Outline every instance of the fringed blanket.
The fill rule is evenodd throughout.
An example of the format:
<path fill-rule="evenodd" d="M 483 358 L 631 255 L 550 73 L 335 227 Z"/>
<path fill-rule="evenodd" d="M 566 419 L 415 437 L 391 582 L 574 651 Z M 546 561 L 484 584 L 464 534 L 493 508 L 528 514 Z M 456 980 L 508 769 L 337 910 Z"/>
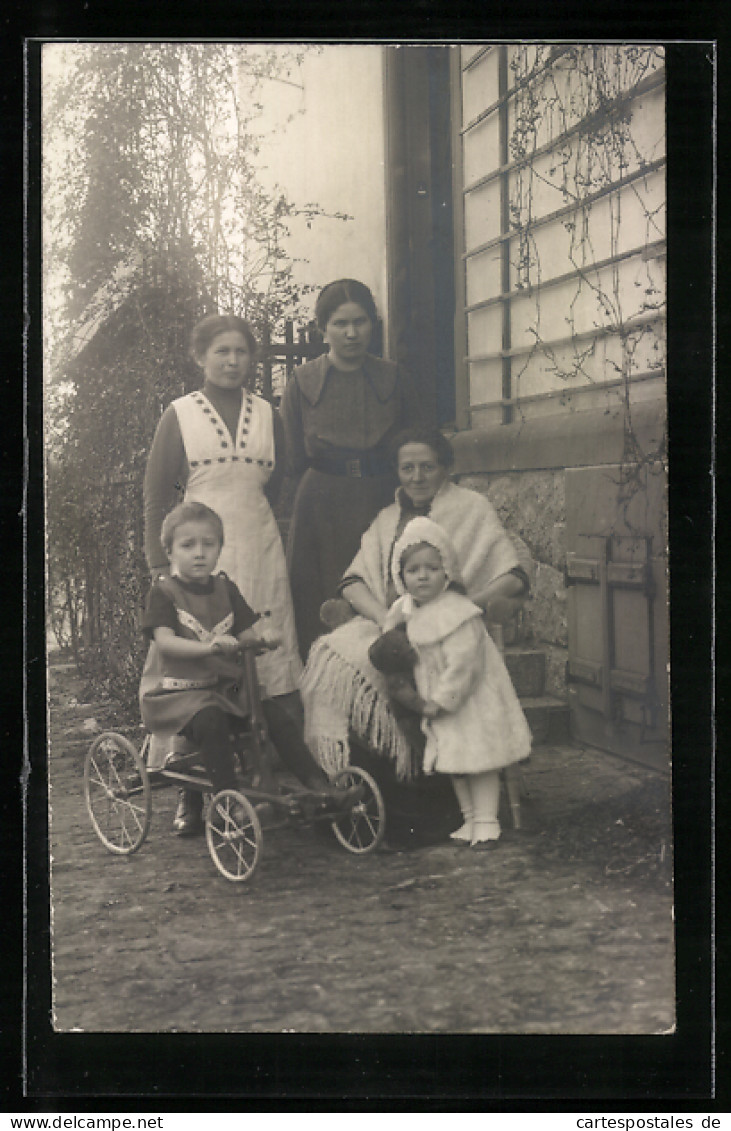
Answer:
<path fill-rule="evenodd" d="M 368 662 L 368 649 L 380 633 L 374 623 L 362 617 L 357 617 L 329 634 L 318 638 L 312 646 L 300 686 L 305 714 L 305 738 L 315 758 L 329 776 L 350 764 L 349 731 L 353 731 L 371 749 L 379 751 L 393 759 L 398 778 L 409 778 L 413 772 L 411 751 L 389 706 L 386 685 L 382 675 Z"/>

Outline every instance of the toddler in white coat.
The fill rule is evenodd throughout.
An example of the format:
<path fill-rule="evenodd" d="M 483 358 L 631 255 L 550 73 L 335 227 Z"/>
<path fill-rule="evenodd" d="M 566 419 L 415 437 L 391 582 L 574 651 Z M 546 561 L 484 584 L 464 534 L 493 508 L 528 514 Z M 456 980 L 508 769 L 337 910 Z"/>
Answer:
<path fill-rule="evenodd" d="M 501 831 L 498 816 L 501 769 L 530 755 L 530 732 L 501 655 L 486 631 L 481 609 L 465 596 L 451 545 L 443 529 L 428 518 L 420 516 L 410 521 L 393 548 L 392 577 L 400 596 L 389 611 L 384 630 L 405 623 L 406 634 L 417 655 L 414 676 L 418 692 L 424 700 L 422 726 L 426 736 L 423 771 L 449 773 L 465 820 L 461 828 L 451 834 L 454 841 L 478 849 L 495 847 Z"/>

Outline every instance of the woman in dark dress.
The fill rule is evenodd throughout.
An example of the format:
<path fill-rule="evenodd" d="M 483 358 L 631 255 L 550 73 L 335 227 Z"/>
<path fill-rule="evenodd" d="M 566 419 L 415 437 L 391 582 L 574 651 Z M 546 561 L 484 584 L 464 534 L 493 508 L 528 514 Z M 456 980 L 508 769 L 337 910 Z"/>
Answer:
<path fill-rule="evenodd" d="M 318 296 L 315 315 L 329 352 L 296 369 L 285 390 L 280 409 L 286 435 L 290 474 L 299 478 L 288 542 L 287 557 L 300 653 L 305 659 L 314 640 L 323 631 L 319 615 L 321 603 L 335 595 L 344 572 L 359 548 L 361 536 L 379 511 L 392 500 L 397 481 L 388 457 L 390 441 L 406 425 L 420 418 L 416 387 L 396 364 L 375 357 L 367 351 L 378 316 L 372 294 L 364 284 L 349 278 L 328 284 Z"/>

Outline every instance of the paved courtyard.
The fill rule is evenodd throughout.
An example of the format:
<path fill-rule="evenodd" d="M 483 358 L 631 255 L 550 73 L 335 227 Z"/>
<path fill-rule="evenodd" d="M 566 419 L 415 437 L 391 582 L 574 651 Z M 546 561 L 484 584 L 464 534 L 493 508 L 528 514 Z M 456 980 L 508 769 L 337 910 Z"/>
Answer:
<path fill-rule="evenodd" d="M 94 836 L 83 802 L 82 769 L 91 714 L 106 728 L 115 722 L 112 706 L 79 703 L 80 683 L 71 667 L 56 667 L 51 678 L 52 886 L 55 1026 L 60 1030 L 145 1031 L 516 1033 L 662 1033 L 674 1024 L 672 889 L 668 780 L 590 749 L 571 745 L 536 747 L 524 775 L 523 829 L 507 831 L 499 850 L 482 855 L 448 845 L 356 858 L 310 828 L 288 828 L 266 833 L 262 860 L 250 884 L 232 885 L 216 873 L 202 839 L 182 841 L 170 834 L 175 790 L 154 792 L 152 827 L 147 841 L 133 857 L 112 857 Z"/>

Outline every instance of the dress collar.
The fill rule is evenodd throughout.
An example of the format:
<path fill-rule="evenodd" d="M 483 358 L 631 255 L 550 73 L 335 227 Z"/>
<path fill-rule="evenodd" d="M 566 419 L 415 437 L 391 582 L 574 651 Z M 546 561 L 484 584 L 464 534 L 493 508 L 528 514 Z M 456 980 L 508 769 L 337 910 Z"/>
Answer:
<path fill-rule="evenodd" d="M 214 385 L 205 381 L 199 391 L 215 406 L 219 404 L 224 406 L 229 404 L 233 406 L 239 407 L 244 396 L 251 392 L 242 385 L 229 389 Z"/>
<path fill-rule="evenodd" d="M 467 622 L 481 618 L 483 611 L 467 598 L 454 590 L 448 589 L 433 601 L 424 606 L 417 606 L 409 594 L 404 595 L 402 609 L 406 621 L 408 638 L 415 645 L 428 645 L 440 642 Z"/>
<path fill-rule="evenodd" d="M 295 376 L 300 390 L 310 404 L 314 406 L 320 402 L 329 373 L 334 367 L 328 354 L 324 354 L 301 367 Z M 361 369 L 352 372 L 363 372 L 379 401 L 384 402 L 390 399 L 394 392 L 397 376 L 397 369 L 395 365 L 383 361 L 367 353 Z"/>
<path fill-rule="evenodd" d="M 209 595 L 213 592 L 214 586 L 214 575 L 210 575 L 206 582 L 186 581 L 176 574 L 171 574 L 169 577 L 185 591 L 193 594 L 204 595 Z"/>

